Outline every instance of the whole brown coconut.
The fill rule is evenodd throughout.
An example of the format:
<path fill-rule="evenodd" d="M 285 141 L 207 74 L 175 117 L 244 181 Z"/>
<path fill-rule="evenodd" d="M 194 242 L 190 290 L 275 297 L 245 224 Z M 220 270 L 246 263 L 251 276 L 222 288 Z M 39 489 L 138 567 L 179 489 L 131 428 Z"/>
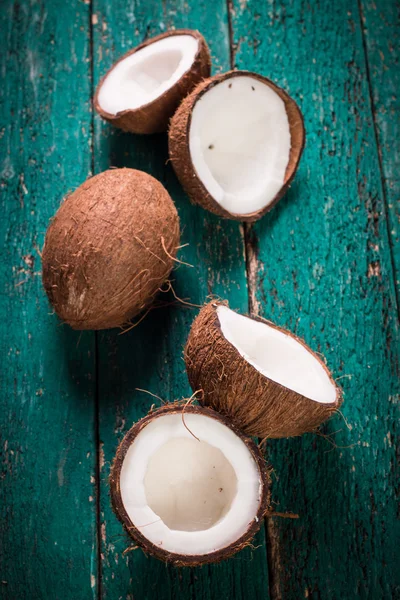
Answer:
<path fill-rule="evenodd" d="M 43 251 L 43 283 L 50 301 L 59 317 L 75 329 L 103 329 L 121 326 L 149 306 L 160 287 L 170 274 L 179 243 L 179 222 L 176 209 L 168 193 L 160 182 L 144 172 L 127 168 L 108 170 L 91 178 L 65 199 L 48 228 Z"/>
<path fill-rule="evenodd" d="M 248 435 L 264 438 L 277 438 L 295 436 L 314 430 L 337 410 L 342 402 L 342 393 L 322 359 L 295 335 L 264 319 L 247 317 L 230 310 L 226 303 L 213 301 L 202 308 L 192 326 L 185 349 L 185 360 L 188 376 L 192 389 L 204 392 L 197 397 L 202 404 L 230 417 L 236 425 Z"/>
<path fill-rule="evenodd" d="M 147 40 L 121 57 L 111 68 L 102 79 L 97 88 L 94 99 L 94 107 L 100 116 L 115 126 L 125 131 L 141 134 L 148 134 L 167 131 L 169 121 L 182 100 L 201 80 L 210 75 L 211 61 L 209 49 L 203 37 L 197 30 L 183 29 L 164 33 Z M 109 84 L 115 88 L 115 94 L 124 100 L 124 92 L 121 85 L 121 81 L 111 82 L 111 77 L 115 76 L 115 69 L 132 56 L 156 44 L 159 50 L 153 57 L 147 56 L 135 67 L 128 69 L 124 76 L 125 80 L 130 81 L 137 86 L 136 99 L 142 94 L 144 103 L 135 103 L 135 108 L 129 107 L 113 112 L 104 99 L 104 86 Z M 179 69 L 180 63 L 184 58 L 184 48 L 179 49 L 179 40 L 187 36 L 195 40 L 197 47 L 186 69 L 171 86 L 165 89 L 163 78 L 174 77 L 173 67 Z M 176 48 L 169 48 L 163 49 L 163 40 L 171 41 L 172 37 L 176 42 Z M 152 93 L 150 101 L 146 101 L 146 95 L 153 87 L 159 85 L 160 94 Z M 129 100 L 125 99 L 123 106 L 129 105 Z M 176 62 L 180 51 L 181 53 L 180 61 Z"/>
<path fill-rule="evenodd" d="M 287 191 L 295 175 L 305 144 L 305 131 L 302 113 L 294 100 L 282 89 L 269 79 L 258 74 L 246 71 L 232 71 L 216 75 L 201 82 L 182 102 L 171 120 L 169 131 L 169 156 L 178 178 L 192 202 L 221 217 L 247 222 L 254 222 L 271 210 Z M 271 145 L 268 151 L 273 153 L 274 147 L 283 136 L 282 129 L 289 137 L 287 165 L 283 171 L 281 184 L 271 188 L 256 208 L 248 209 L 248 202 L 252 194 L 257 195 L 253 187 L 255 182 L 267 176 L 270 160 L 263 150 L 263 145 L 269 141 Z M 283 103 L 286 122 L 284 126 L 268 113 L 268 99 L 263 99 L 262 95 L 266 90 L 273 95 L 271 99 Z M 242 196 L 234 205 L 237 209 L 229 209 L 230 201 L 217 199 L 217 193 L 223 196 Z M 200 112 L 204 110 L 201 123 L 194 126 L 194 115 L 198 107 Z M 205 113 L 205 102 L 213 93 L 215 98 L 209 103 L 209 110 Z M 247 98 L 249 104 L 243 108 L 245 90 L 249 94 Z M 221 97 L 217 100 L 214 91 L 221 90 Z M 236 192 L 233 183 L 236 177 L 238 182 Z M 191 133 L 195 139 L 192 147 Z M 282 157 L 274 158 L 278 163 Z M 205 180 L 206 175 L 208 179 L 208 189 Z M 254 136 L 254 147 L 251 141 Z M 259 103 L 253 107 L 254 102 Z"/>
<path fill-rule="evenodd" d="M 228 558 L 248 545 L 262 524 L 268 509 L 269 470 L 259 448 L 234 425 L 231 420 L 210 409 L 177 402 L 170 404 L 150 413 L 135 424 L 124 437 L 117 450 L 110 474 L 110 489 L 113 509 L 133 541 L 148 554 L 176 566 L 194 566 L 218 562 Z M 226 508 L 210 519 L 209 504 L 216 503 L 221 508 L 221 498 Z M 238 478 L 227 496 L 230 476 Z M 241 473 L 236 469 L 241 461 Z M 153 482 L 149 481 L 151 474 L 152 470 Z M 176 445 L 171 452 L 171 443 Z M 173 525 L 168 521 L 173 517 Z"/>

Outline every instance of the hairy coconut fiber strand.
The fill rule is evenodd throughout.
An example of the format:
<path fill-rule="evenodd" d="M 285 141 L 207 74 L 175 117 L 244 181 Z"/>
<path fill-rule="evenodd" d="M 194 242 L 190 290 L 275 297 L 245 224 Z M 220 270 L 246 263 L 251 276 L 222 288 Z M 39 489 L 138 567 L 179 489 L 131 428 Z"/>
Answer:
<path fill-rule="evenodd" d="M 208 47 L 203 37 L 198 31 L 183 29 L 165 33 L 147 40 L 142 44 L 127 53 L 118 60 L 101 80 L 97 88 L 94 100 L 94 107 L 101 117 L 115 126 L 125 131 L 142 134 L 147 134 L 166 131 L 168 127 L 169 121 L 182 100 L 201 80 L 210 75 L 211 65 L 211 60 Z M 116 66 L 130 56 L 154 43 L 172 36 L 188 36 L 194 37 L 198 42 L 198 49 L 191 66 L 172 86 L 152 101 L 134 109 L 128 109 L 112 114 L 104 110 L 99 103 L 99 93 L 108 76 Z"/>
<path fill-rule="evenodd" d="M 336 391 L 335 402 L 323 403 L 312 400 L 272 380 L 258 370 L 243 357 L 234 345 L 227 341 L 222 332 L 217 310 L 220 303 L 212 302 L 203 307 L 192 326 L 185 350 L 185 361 L 189 380 L 193 390 L 202 390 L 203 394 L 198 396 L 201 403 L 228 416 L 248 435 L 264 438 L 275 438 L 295 436 L 314 430 L 337 410 L 342 401 L 341 390 L 337 387 L 323 361 L 314 353 L 297 337 L 269 322 L 256 319 L 291 336 L 312 354 L 329 376 Z"/>
<path fill-rule="evenodd" d="M 233 425 L 230 419 L 223 416 L 210 409 L 191 405 L 184 402 L 177 402 L 163 407 L 149 414 L 134 425 L 128 432 L 119 446 L 111 469 L 110 480 L 111 497 L 114 510 L 128 533 L 143 550 L 161 560 L 179 566 L 194 566 L 221 561 L 231 556 L 249 544 L 251 540 L 263 522 L 263 518 L 267 511 L 269 483 L 269 472 L 262 454 L 254 442 Z M 121 490 L 121 473 L 124 461 L 128 451 L 135 442 L 138 435 L 148 426 L 160 418 L 158 432 L 162 427 L 161 417 L 178 414 L 182 419 L 182 427 L 190 415 L 199 415 L 206 418 L 215 420 L 227 428 L 236 436 L 239 444 L 244 443 L 258 472 L 259 484 L 259 503 L 255 513 L 249 516 L 248 528 L 238 539 L 234 540 L 228 545 L 211 552 L 203 554 L 192 554 L 172 553 L 165 550 L 161 538 L 158 545 L 150 541 L 146 536 L 146 528 L 135 525 L 129 516 L 123 502 Z M 188 532 L 192 537 L 197 535 L 204 540 L 208 529 L 196 532 Z M 235 509 L 246 511 L 246 505 Z M 215 448 L 218 448 L 218 439 L 215 439 Z M 179 432 L 175 432 L 178 437 Z"/>
<path fill-rule="evenodd" d="M 179 222 L 176 209 L 168 193 L 161 183 L 146 173 L 131 169 L 111 169 L 88 180 L 64 201 L 48 228 L 43 251 L 43 282 L 50 301 L 61 319 L 75 329 L 102 329 L 121 326 L 148 306 L 172 269 L 179 241 Z"/>
<path fill-rule="evenodd" d="M 303 118 L 300 110 L 295 101 L 283 90 L 268 79 L 258 74 L 245 71 L 232 71 L 227 73 L 214 76 L 200 83 L 183 101 L 171 120 L 169 131 L 169 153 L 173 167 L 179 180 L 190 197 L 191 201 L 222 217 L 243 221 L 252 222 L 258 220 L 276 204 L 288 189 L 295 175 L 305 143 L 305 134 Z M 247 78 L 268 87 L 276 93 L 283 102 L 287 117 L 290 136 L 290 151 L 282 185 L 278 192 L 273 197 L 266 200 L 265 206 L 254 212 L 235 214 L 222 206 L 209 192 L 196 169 L 190 150 L 190 137 L 193 112 L 198 101 L 204 100 L 207 93 L 220 84 L 230 81 L 228 88 L 234 89 L 235 78 Z M 213 110 L 224 110 L 223 103 Z M 232 132 L 228 129 L 226 135 L 232 137 Z M 252 106 L 250 102 L 248 110 L 251 115 Z M 253 148 L 252 155 L 256 152 L 257 148 Z M 226 93 L 227 99 L 229 103 L 229 93 Z M 258 160 L 263 160 L 261 155 Z"/>

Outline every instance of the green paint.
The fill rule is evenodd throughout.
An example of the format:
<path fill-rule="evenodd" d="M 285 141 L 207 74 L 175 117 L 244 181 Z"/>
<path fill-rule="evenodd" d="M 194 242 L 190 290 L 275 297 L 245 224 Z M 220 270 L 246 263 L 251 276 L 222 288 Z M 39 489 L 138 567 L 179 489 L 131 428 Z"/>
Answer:
<path fill-rule="evenodd" d="M 272 213 L 251 229 L 249 236 L 253 250 L 250 261 L 252 309 L 292 329 L 323 353 L 345 390 L 344 414 L 351 427 L 350 431 L 339 415 L 322 430 L 340 447 L 336 448 L 323 438 L 311 434 L 298 439 L 270 442 L 268 451 L 276 476 L 272 495 L 281 509 L 300 513 L 299 521 L 274 520 L 269 527 L 269 551 L 272 569 L 272 595 L 276 598 L 392 598 L 400 594 L 397 505 L 394 488 L 398 479 L 396 455 L 399 412 L 398 357 L 399 350 L 395 298 L 378 158 L 373 128 L 360 19 L 357 7 L 344 0 L 333 3 L 311 3 L 287 0 L 278 4 L 234 3 L 232 23 L 236 65 L 260 71 L 284 86 L 299 102 L 304 113 L 307 132 L 306 150 L 294 185 L 287 196 Z"/>
<path fill-rule="evenodd" d="M 1 542 L 0 547 L 0 598 L 13 600 L 91 598 L 96 597 L 96 534 L 94 477 L 96 456 L 94 418 L 94 336 L 89 333 L 81 336 L 61 325 L 51 311 L 42 289 L 39 252 L 49 220 L 66 194 L 88 176 L 90 165 L 89 133 L 90 129 L 90 90 L 88 8 L 83 2 L 74 7 L 62 1 L 16 3 L 8 1 L 2 3 L 0 27 L 2 40 L 0 104 L 1 108 L 0 173 L 1 207 L 0 235 L 3 251 L 0 266 L 1 291 L 0 320 L 2 327 L 0 347 L 1 358 L 0 439 L 1 456 L 0 501 Z"/>
<path fill-rule="evenodd" d="M 15 3 L 6 0 L 0 14 L 0 29 L 5 50 L 0 58 L 4 82 L 0 91 L 0 180 L 2 215 L 0 235 L 6 249 L 0 267 L 3 294 L 0 308 L 3 366 L 1 377 L 0 446 L 1 450 L 0 511 L 2 542 L 0 553 L 0 597 L 8 599 L 169 599 L 315 599 L 392 598 L 400 595 L 397 505 L 396 501 L 399 400 L 398 370 L 399 350 L 392 261 L 399 274 L 397 145 L 398 69 L 396 10 L 390 0 L 376 4 L 362 0 L 359 7 L 344 0 L 328 2 L 234 0 L 230 12 L 235 67 L 256 70 L 281 83 L 298 101 L 306 116 L 307 146 L 295 183 L 286 198 L 261 222 L 243 231 L 241 225 L 216 218 L 189 203 L 167 163 L 166 136 L 139 137 L 120 133 L 91 115 L 91 55 L 95 83 L 116 58 L 146 37 L 175 26 L 199 28 L 209 41 L 216 71 L 230 68 L 229 16 L 224 0 L 212 2 L 121 0 L 66 3 L 59 0 Z M 190 394 L 181 352 L 196 309 L 179 305 L 155 309 L 137 328 L 122 336 L 116 331 L 78 334 L 60 325 L 51 312 L 41 287 L 39 254 L 47 224 L 65 194 L 79 185 L 90 173 L 92 160 L 96 173 L 111 165 L 136 167 L 152 173 L 166 185 L 177 205 L 183 228 L 180 258 L 196 266 L 175 268 L 173 285 L 177 295 L 199 305 L 212 293 L 228 299 L 232 307 L 247 311 L 246 255 L 251 309 L 293 329 L 324 355 L 347 393 L 343 412 L 352 430 L 338 416 L 322 429 L 340 448 L 317 436 L 271 442 L 267 451 L 275 471 L 273 494 L 278 510 L 299 512 L 300 520 L 269 519 L 267 534 L 269 577 L 264 530 L 258 537 L 255 550 L 247 549 L 226 563 L 192 570 L 167 567 L 136 550 L 122 555 L 129 542 L 111 510 L 107 477 L 115 449 L 124 432 L 158 400 L 136 390 L 141 387 L 169 401 Z M 102 536 L 101 585 L 97 580 L 96 501 L 96 452 L 100 450 L 100 509 L 98 533 Z M 169 304 L 175 298 L 167 293 L 159 298 Z"/>

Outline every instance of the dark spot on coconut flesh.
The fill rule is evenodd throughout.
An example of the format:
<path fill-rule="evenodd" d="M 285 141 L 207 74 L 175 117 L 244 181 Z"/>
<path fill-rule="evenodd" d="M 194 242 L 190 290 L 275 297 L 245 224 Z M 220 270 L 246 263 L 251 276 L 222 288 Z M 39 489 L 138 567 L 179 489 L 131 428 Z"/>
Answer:
<path fill-rule="evenodd" d="M 215 147 L 213 146 L 215 145 L 211 144 L 207 147 L 211 150 Z"/>
<path fill-rule="evenodd" d="M 230 89 L 232 87 L 232 83 L 231 82 L 228 86 Z"/>
<path fill-rule="evenodd" d="M 251 86 L 252 90 L 255 91 L 255 90 L 254 86 Z"/>

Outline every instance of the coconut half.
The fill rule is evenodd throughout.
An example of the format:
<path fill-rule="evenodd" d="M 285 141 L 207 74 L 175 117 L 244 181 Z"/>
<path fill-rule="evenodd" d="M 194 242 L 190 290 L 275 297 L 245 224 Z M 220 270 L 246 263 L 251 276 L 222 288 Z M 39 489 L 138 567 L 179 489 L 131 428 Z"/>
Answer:
<path fill-rule="evenodd" d="M 259 219 L 275 205 L 288 188 L 294 176 L 304 147 L 305 133 L 301 111 L 293 99 L 273 82 L 258 74 L 245 71 L 233 71 L 220 75 L 214 76 L 199 84 L 182 103 L 172 119 L 169 132 L 169 153 L 175 172 L 192 201 L 222 217 L 250 222 Z"/>
<path fill-rule="evenodd" d="M 342 393 L 322 359 L 295 335 L 266 320 L 240 315 L 223 303 L 213 302 L 203 307 L 192 326 L 185 350 L 185 359 L 188 376 L 193 390 L 203 390 L 204 395 L 200 402 L 230 417 L 246 434 L 264 438 L 270 437 L 275 438 L 295 436 L 314 430 L 337 410 L 342 401 Z"/>
<path fill-rule="evenodd" d="M 94 107 L 100 116 L 112 124 L 126 131 L 143 134 L 167 131 L 169 120 L 184 97 L 194 88 L 197 83 L 210 74 L 211 61 L 208 47 L 200 32 L 184 29 L 165 33 L 150 39 L 127 53 L 115 63 L 99 83 L 94 100 Z"/>
<path fill-rule="evenodd" d="M 130 535 L 144 551 L 162 560 L 179 565 L 193 566 L 223 560 L 241 549 L 249 542 L 261 525 L 267 506 L 268 475 L 264 459 L 256 445 L 233 426 L 228 419 L 207 408 L 171 404 L 151 413 L 134 425 L 126 435 L 118 448 L 110 476 L 111 493 L 114 510 Z"/>

